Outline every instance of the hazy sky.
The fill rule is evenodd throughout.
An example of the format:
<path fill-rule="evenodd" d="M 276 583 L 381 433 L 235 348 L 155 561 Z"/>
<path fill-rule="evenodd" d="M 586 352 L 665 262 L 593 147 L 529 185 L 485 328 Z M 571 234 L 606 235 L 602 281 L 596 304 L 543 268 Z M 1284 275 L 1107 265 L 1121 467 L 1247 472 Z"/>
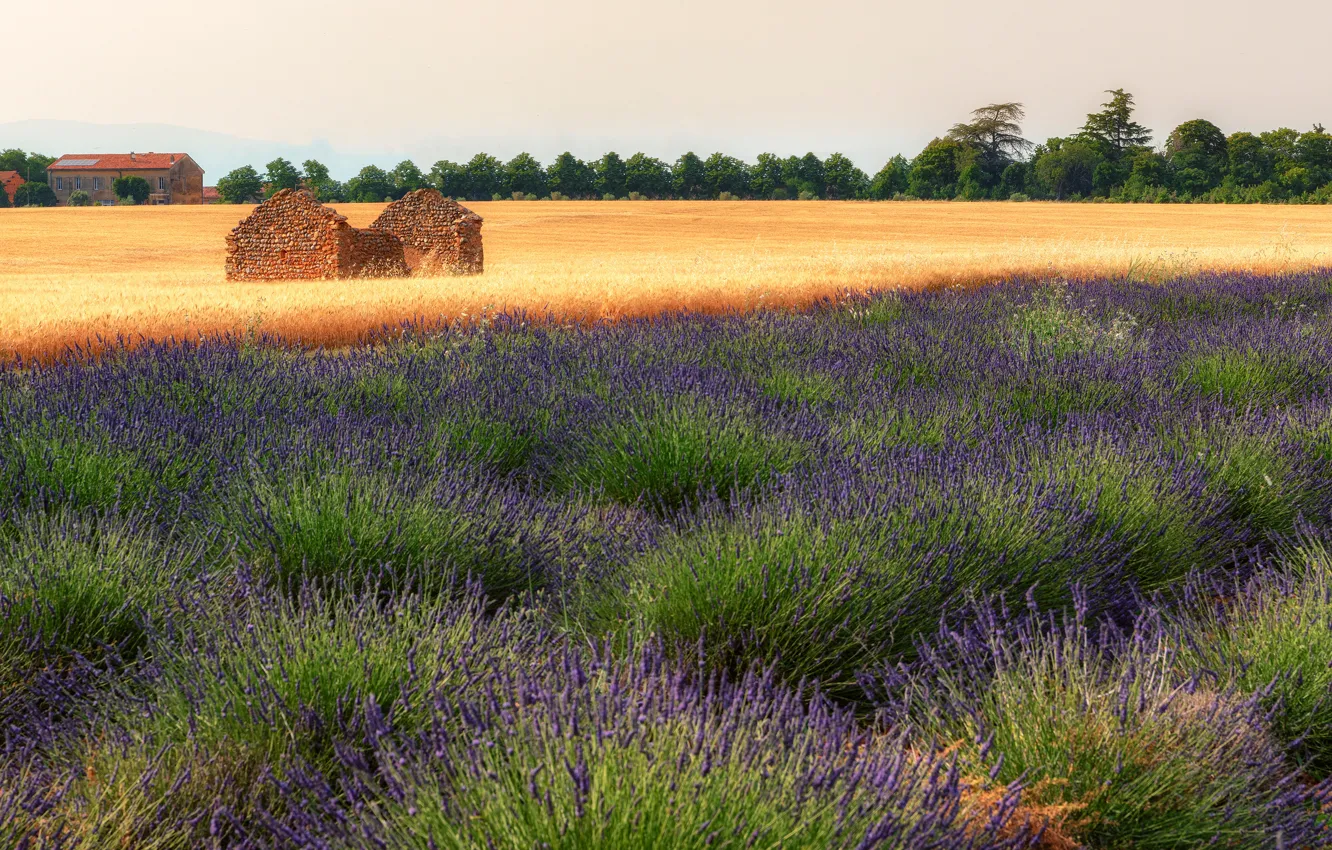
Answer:
<path fill-rule="evenodd" d="M 324 139 L 336 148 L 409 154 L 425 167 L 438 158 L 463 158 L 481 148 L 504 157 L 528 149 L 544 161 L 566 148 L 584 157 L 640 150 L 671 159 L 687 148 L 705 154 L 718 149 L 752 159 L 759 152 L 843 151 L 871 172 L 895 152 L 911 155 L 978 105 L 1005 99 L 1025 102 L 1029 139 L 1070 132 L 1103 100 L 1102 90 L 1122 86 L 1137 95 L 1141 119 L 1162 139 L 1175 123 L 1205 117 L 1227 131 L 1332 123 L 1332 79 L 1327 40 L 1332 24 L 1330 0 L 1039 0 L 1007 4 L 969 0 L 864 1 L 680 0 L 669 3 L 551 0 L 231 0 L 227 2 L 64 0 L 60 4 L 5 3 L 7 28 L 31 35 L 6 41 L 5 76 L 21 84 L 6 86 L 0 120 L 65 119 L 106 123 L 161 122 L 298 145 Z"/>

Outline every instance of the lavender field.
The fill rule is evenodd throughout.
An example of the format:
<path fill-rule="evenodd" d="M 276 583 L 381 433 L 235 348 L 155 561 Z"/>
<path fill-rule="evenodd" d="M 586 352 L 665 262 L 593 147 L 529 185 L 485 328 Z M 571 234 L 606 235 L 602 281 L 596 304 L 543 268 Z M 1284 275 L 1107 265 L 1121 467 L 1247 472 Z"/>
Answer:
<path fill-rule="evenodd" d="M 587 328 L 498 316 L 453 329 L 413 329 L 373 347 L 325 353 L 292 350 L 258 338 L 139 349 L 0 373 L 0 845 L 27 848 L 1192 848 L 1305 848 L 1332 844 L 1332 401 L 1332 271 L 1283 277 L 1203 276 L 1160 286 L 1101 280 L 878 296 L 803 311 L 668 318 Z"/>

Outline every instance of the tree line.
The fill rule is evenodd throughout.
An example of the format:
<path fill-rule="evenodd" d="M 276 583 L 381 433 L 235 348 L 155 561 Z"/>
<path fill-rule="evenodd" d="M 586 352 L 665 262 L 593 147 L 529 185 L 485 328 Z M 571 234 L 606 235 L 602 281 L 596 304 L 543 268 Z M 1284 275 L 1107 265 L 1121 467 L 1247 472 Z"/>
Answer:
<path fill-rule="evenodd" d="M 913 160 L 896 155 L 871 177 L 840 152 L 827 157 L 760 154 L 753 164 L 719 152 L 704 159 L 690 151 L 671 164 L 640 152 L 626 159 L 613 152 L 589 163 L 566 151 L 546 167 L 528 152 L 506 161 L 482 152 L 463 164 L 441 159 L 427 173 L 408 160 L 389 170 L 369 165 L 345 183 L 334 180 L 322 164 L 310 159 L 300 169 L 283 159 L 273 160 L 262 174 L 249 167 L 237 170 L 218 183 L 223 199 L 239 202 L 281 189 L 306 186 L 326 201 L 382 202 L 427 185 L 462 200 L 540 199 L 813 199 L 1102 200 L 1128 202 L 1332 203 L 1332 137 L 1319 125 L 1306 132 L 1285 128 L 1261 133 L 1237 132 L 1227 136 L 1212 122 L 1195 118 L 1176 127 L 1159 147 L 1152 147 L 1152 132 L 1134 119 L 1134 95 L 1117 88 L 1076 133 L 1034 144 L 1022 135 L 1023 104 L 1015 102 L 986 105 L 927 145 Z"/>
<path fill-rule="evenodd" d="M 388 170 L 370 164 L 346 182 L 334 179 L 325 165 L 311 158 L 298 167 L 282 157 L 271 161 L 262 173 L 250 165 L 234 170 L 218 181 L 219 196 L 228 203 L 252 202 L 287 188 L 307 187 L 325 202 L 383 202 L 429 186 L 459 200 L 556 199 L 800 199 L 1099 200 L 1129 202 L 1332 203 L 1332 138 L 1320 124 L 1305 132 L 1284 128 L 1261 133 L 1235 132 L 1228 136 L 1212 122 L 1198 118 L 1179 125 L 1155 148 L 1151 131 L 1134 119 L 1134 96 L 1117 88 L 1075 133 L 1036 144 L 1022 136 L 1023 103 L 987 104 L 931 142 L 912 160 L 897 154 L 871 177 L 843 154 L 790 156 L 762 153 L 753 163 L 719 152 L 703 158 L 690 151 L 671 163 L 640 152 L 625 158 L 613 152 L 587 162 L 566 151 L 545 166 L 528 152 L 506 161 L 481 152 L 463 164 L 441 159 L 426 172 L 409 159 Z M 12 161 L 41 175 L 51 159 L 15 150 L 0 152 L 0 170 L 24 170 L 5 164 Z"/>

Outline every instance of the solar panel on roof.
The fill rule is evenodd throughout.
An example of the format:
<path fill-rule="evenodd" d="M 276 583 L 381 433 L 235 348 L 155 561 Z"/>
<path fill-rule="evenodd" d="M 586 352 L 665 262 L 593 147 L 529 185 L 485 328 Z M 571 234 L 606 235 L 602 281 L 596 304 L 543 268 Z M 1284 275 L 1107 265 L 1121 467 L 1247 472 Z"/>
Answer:
<path fill-rule="evenodd" d="M 100 160 L 94 159 L 66 159 L 58 162 L 57 165 L 66 166 L 94 166 Z"/>

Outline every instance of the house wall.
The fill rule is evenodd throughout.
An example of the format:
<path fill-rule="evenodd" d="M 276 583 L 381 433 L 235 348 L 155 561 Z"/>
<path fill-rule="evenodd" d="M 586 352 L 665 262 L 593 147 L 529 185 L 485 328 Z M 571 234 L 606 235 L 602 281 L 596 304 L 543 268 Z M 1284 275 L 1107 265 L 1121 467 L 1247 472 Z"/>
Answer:
<path fill-rule="evenodd" d="M 177 161 L 170 171 L 170 201 L 171 205 L 188 204 L 203 204 L 204 171 L 191 159 L 182 159 Z"/>
<path fill-rule="evenodd" d="M 123 172 L 115 170 L 83 169 L 72 170 L 48 172 L 48 183 L 54 192 L 59 203 L 64 206 L 72 193 L 80 188 L 89 195 L 94 204 L 115 204 L 118 200 L 112 189 L 112 184 L 115 179 L 127 173 L 144 177 L 149 183 L 151 189 L 157 192 L 158 178 L 169 178 L 169 170 Z M 100 189 L 95 188 L 99 179 Z"/>
<path fill-rule="evenodd" d="M 66 204 L 70 195 L 79 188 L 78 183 L 82 180 L 82 190 L 88 193 L 94 204 L 110 203 L 114 205 L 118 201 L 111 187 L 114 180 L 121 176 L 141 176 L 149 183 L 152 203 L 161 195 L 172 205 L 203 203 L 204 171 L 190 159 L 182 158 L 168 169 L 120 170 L 88 168 L 56 170 L 48 173 L 48 182 L 61 205 Z M 97 179 L 101 181 L 101 189 L 95 189 Z"/>

